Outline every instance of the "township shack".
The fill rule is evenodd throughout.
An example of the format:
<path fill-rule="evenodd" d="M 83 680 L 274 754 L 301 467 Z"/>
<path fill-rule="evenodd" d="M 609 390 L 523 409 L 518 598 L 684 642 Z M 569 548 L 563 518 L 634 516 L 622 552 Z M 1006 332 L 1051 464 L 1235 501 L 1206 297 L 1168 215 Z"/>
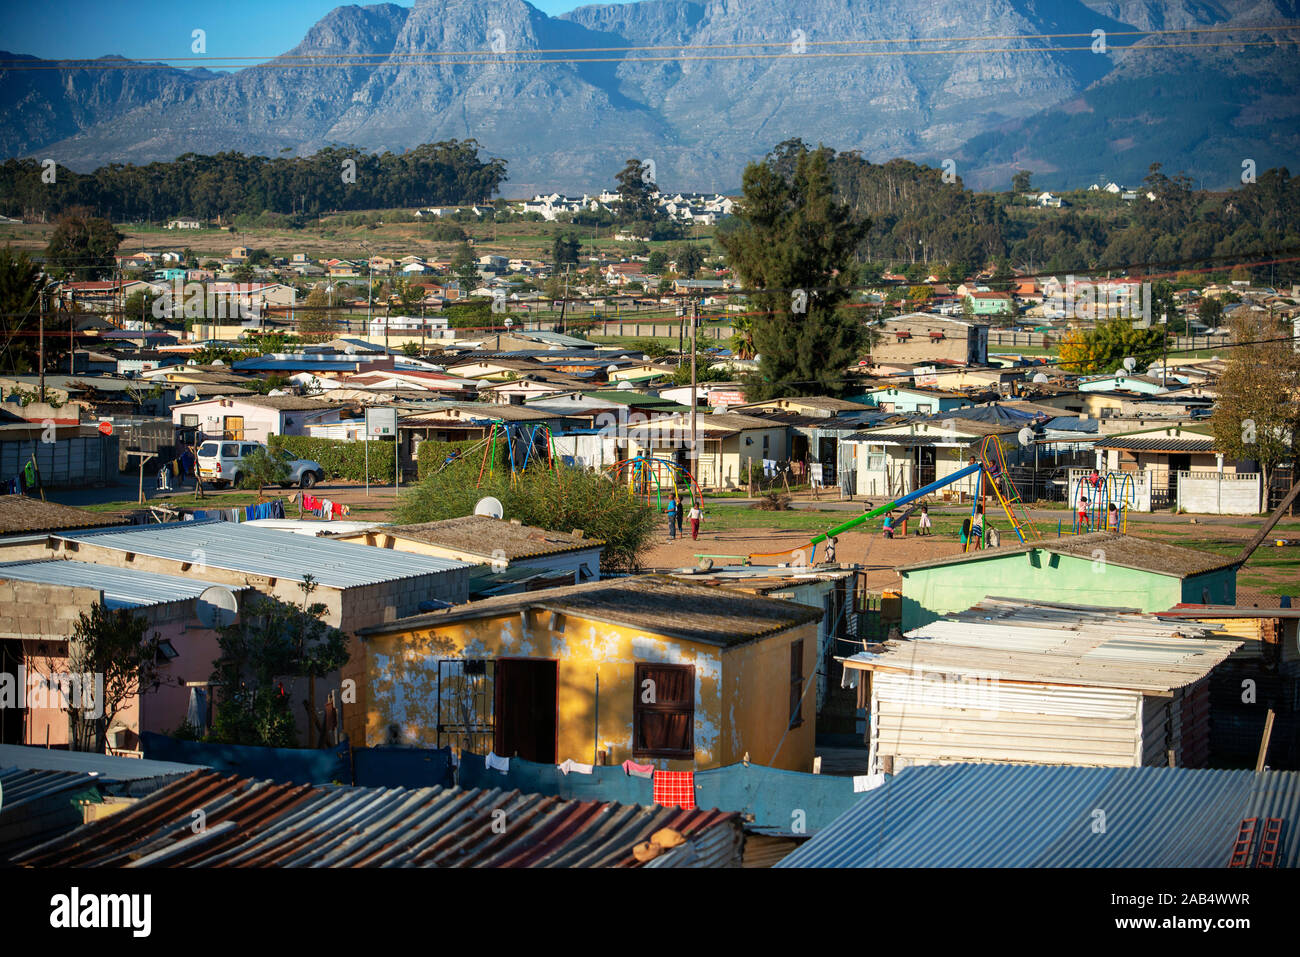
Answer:
<path fill-rule="evenodd" d="M 858 676 L 859 702 L 868 709 L 869 773 L 891 773 L 910 766 L 967 762 L 987 762 L 1124 767 L 1158 766 L 1206 767 L 1210 748 L 1210 674 L 1243 642 L 1209 638 L 1215 627 L 1190 621 L 1164 619 L 1127 609 L 1027 602 L 992 597 L 963 612 L 906 633 L 906 640 L 887 642 L 841 660 L 849 683 Z"/>
<path fill-rule="evenodd" d="M 1183 602 L 1231 605 L 1236 601 L 1236 562 L 1218 555 L 1118 533 L 1096 532 L 1074 536 L 1011 544 L 897 567 L 902 580 L 902 631 L 909 631 L 950 613 L 964 610 L 990 594 L 1030 600 L 1047 595 L 1084 605 L 1131 606 L 1146 612 L 1160 612 Z"/>
<path fill-rule="evenodd" d="M 747 753 L 754 762 L 789 770 L 812 770 L 816 696 L 808 691 L 817 670 L 817 639 L 821 608 L 648 574 L 493 598 L 361 630 L 359 649 L 342 673 L 356 682 L 358 705 L 344 714 L 344 729 L 355 746 L 397 744 L 456 748 L 553 764 L 565 761 L 618 764 L 629 759 L 668 770 L 697 770 L 740 762 Z"/>
<path fill-rule="evenodd" d="M 1036 765 L 963 765 L 913 768 L 890 777 L 775 866 L 780 868 L 859 867 L 1221 868 L 1229 866 L 1244 821 L 1255 820 L 1262 832 L 1269 818 L 1292 822 L 1300 812 L 1300 774 L 1281 771 L 1055 767 Z M 1268 844 L 1260 837 L 1254 867 L 1300 867 L 1300 842 L 1289 840 Z"/>
<path fill-rule="evenodd" d="M 99 565 L 192 577 L 210 584 L 249 586 L 266 595 L 293 603 L 302 602 L 304 577 L 310 575 L 318 587 L 311 600 L 326 605 L 325 622 L 346 631 L 419 612 L 421 604 L 433 599 L 454 602 L 466 600 L 469 564 L 421 555 L 395 555 L 390 551 L 233 522 L 205 520 L 54 534 L 22 555 L 14 548 L 15 558 L 71 558 Z"/>
<path fill-rule="evenodd" d="M 341 540 L 404 552 L 491 566 L 492 571 L 525 570 L 534 572 L 535 587 L 575 584 L 599 579 L 603 541 L 585 538 L 581 533 L 557 532 L 483 515 L 469 516 L 419 524 L 380 526 L 337 537 Z"/>
<path fill-rule="evenodd" d="M 94 604 L 100 601 L 108 610 L 127 609 L 148 623 L 147 634 L 161 637 L 158 686 L 129 697 L 108 729 L 111 753 L 139 757 L 141 731 L 164 733 L 181 725 L 187 717 L 193 687 L 206 689 L 219 651 L 216 631 L 201 622 L 214 620 L 202 608 L 213 600 L 213 591 L 223 594 L 225 608 L 238 608 L 249 589 L 237 587 L 210 589 L 210 583 L 196 578 L 95 565 L 79 561 L 46 560 L 0 563 L 0 743 L 66 747 L 69 722 L 57 676 L 69 674 L 69 647 L 81 614 L 89 614 Z M 70 698 L 91 701 L 93 679 L 86 679 L 79 689 L 68 680 Z M 22 694 L 7 702 L 6 687 Z"/>

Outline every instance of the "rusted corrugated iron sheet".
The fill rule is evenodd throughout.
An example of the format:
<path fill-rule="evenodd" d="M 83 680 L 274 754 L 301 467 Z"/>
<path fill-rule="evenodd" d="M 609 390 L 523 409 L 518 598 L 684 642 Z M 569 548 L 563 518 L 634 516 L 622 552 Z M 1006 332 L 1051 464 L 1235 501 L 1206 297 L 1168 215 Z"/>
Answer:
<path fill-rule="evenodd" d="M 740 857 L 740 821 L 736 813 L 570 800 L 513 791 L 493 790 L 320 787 L 278 784 L 203 771 L 194 773 L 112 817 L 86 825 L 13 861 L 23 866 L 128 867 L 175 866 L 198 867 L 637 867 L 632 848 L 666 826 L 681 831 L 688 843 L 663 856 L 674 860 L 658 866 L 736 866 Z"/>

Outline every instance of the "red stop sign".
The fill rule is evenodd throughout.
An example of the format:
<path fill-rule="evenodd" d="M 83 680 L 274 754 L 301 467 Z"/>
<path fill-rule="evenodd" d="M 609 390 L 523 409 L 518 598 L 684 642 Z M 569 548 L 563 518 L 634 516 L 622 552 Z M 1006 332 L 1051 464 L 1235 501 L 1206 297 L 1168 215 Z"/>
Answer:
<path fill-rule="evenodd" d="M 101 421 L 98 426 L 98 431 L 105 436 L 111 435 L 113 431 L 112 423 L 108 421 Z"/>

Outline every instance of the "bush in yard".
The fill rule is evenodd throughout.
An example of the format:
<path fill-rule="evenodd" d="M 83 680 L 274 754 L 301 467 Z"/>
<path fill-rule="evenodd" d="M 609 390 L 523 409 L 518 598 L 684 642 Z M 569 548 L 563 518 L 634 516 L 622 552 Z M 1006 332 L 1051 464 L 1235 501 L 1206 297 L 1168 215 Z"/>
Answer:
<path fill-rule="evenodd" d="M 369 482 L 380 484 L 391 484 L 394 480 L 394 451 L 392 441 L 372 440 L 368 442 L 325 439 L 303 436 L 271 435 L 268 444 L 272 451 L 286 450 L 296 458 L 315 461 L 320 465 L 327 479 L 338 479 L 363 483 L 367 480 L 366 456 L 369 445 Z"/>
<path fill-rule="evenodd" d="M 259 492 L 269 485 L 276 485 L 289 480 L 290 471 L 285 461 L 266 449 L 257 448 L 242 458 L 237 467 L 243 476 L 242 487 L 246 489 L 257 488 Z"/>
<path fill-rule="evenodd" d="M 417 454 L 417 473 L 419 479 L 424 479 L 428 474 L 441 468 L 448 457 L 454 454 L 475 464 L 476 468 L 482 466 L 484 451 L 481 447 L 470 454 L 468 450 L 482 445 L 481 440 L 443 441 L 425 439 L 420 442 Z M 495 456 L 496 468 L 504 467 L 506 460 L 504 443 L 498 442 Z"/>
<path fill-rule="evenodd" d="M 539 467 L 511 476 L 508 469 L 498 468 L 477 485 L 481 458 L 467 457 L 438 472 L 431 472 L 399 500 L 396 518 L 399 523 L 422 523 L 471 515 L 478 500 L 491 495 L 502 501 L 504 517 L 547 530 L 566 532 L 579 529 L 588 537 L 605 542 L 601 563 L 603 571 L 637 571 L 642 567 L 645 553 L 650 546 L 661 517 L 656 509 L 633 500 L 624 487 L 616 487 L 604 474 L 563 465 L 554 470 Z"/>

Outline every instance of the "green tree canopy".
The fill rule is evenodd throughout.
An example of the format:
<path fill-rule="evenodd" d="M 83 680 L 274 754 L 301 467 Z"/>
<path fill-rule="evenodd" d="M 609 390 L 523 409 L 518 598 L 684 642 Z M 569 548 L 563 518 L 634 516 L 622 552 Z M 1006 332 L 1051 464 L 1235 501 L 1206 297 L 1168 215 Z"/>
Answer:
<path fill-rule="evenodd" d="M 117 230 L 109 220 L 93 216 L 85 208 L 74 208 L 63 215 L 49 241 L 45 253 L 48 265 L 66 270 L 68 274 L 82 280 L 92 280 L 111 272 L 115 266 L 114 253 L 126 236 Z"/>
<path fill-rule="evenodd" d="M 317 585 L 309 574 L 301 584 L 302 599 L 296 604 L 256 593 L 247 598 L 238 622 L 218 628 L 219 656 L 215 662 L 212 680 L 220 684 L 221 694 L 210 739 L 223 743 L 278 747 L 295 746 L 296 740 L 292 703 L 278 683 L 285 677 L 322 677 L 342 667 L 349 659 L 344 633 L 323 621 L 328 606 L 311 600 Z"/>
<path fill-rule="evenodd" d="M 720 238 L 734 270 L 750 293 L 753 348 L 761 357 L 759 373 L 751 383 L 755 399 L 814 393 L 837 395 L 845 391 L 844 369 L 858 359 L 867 342 L 865 329 L 858 317 L 842 307 L 850 298 L 857 271 L 855 252 L 870 229 L 870 222 L 854 218 L 848 207 L 835 198 L 830 171 L 831 150 L 823 147 L 813 151 L 801 146 L 792 154 L 774 154 L 745 168 L 743 194 L 736 213 L 739 224 Z"/>
<path fill-rule="evenodd" d="M 638 159 L 633 158 L 628 160 L 623 170 L 616 175 L 617 186 L 616 190 L 619 195 L 618 212 L 620 221 L 624 223 L 653 220 L 658 212 L 653 196 L 657 189 L 652 173 L 652 168 Z"/>
<path fill-rule="evenodd" d="M 478 485 L 478 474 L 482 461 L 482 453 L 467 456 L 444 469 L 429 474 L 400 498 L 396 519 L 402 523 L 421 523 L 471 515 L 478 500 L 489 495 L 501 500 L 506 518 L 541 528 L 566 532 L 580 528 L 588 538 L 605 541 L 601 564 L 605 571 L 636 571 L 643 566 L 646 549 L 650 546 L 657 519 L 656 510 L 632 499 L 624 488 L 616 487 L 604 474 L 562 465 L 553 470 L 536 465 L 512 478 L 509 469 L 499 466 Z"/>
<path fill-rule="evenodd" d="M 1217 388 L 1218 393 L 1210 423 L 1216 448 L 1233 458 L 1258 462 L 1267 486 L 1269 471 L 1294 456 L 1300 424 L 1300 356 L 1295 350 L 1289 326 L 1267 317 L 1239 310 L 1231 325 L 1235 346 Z"/>

